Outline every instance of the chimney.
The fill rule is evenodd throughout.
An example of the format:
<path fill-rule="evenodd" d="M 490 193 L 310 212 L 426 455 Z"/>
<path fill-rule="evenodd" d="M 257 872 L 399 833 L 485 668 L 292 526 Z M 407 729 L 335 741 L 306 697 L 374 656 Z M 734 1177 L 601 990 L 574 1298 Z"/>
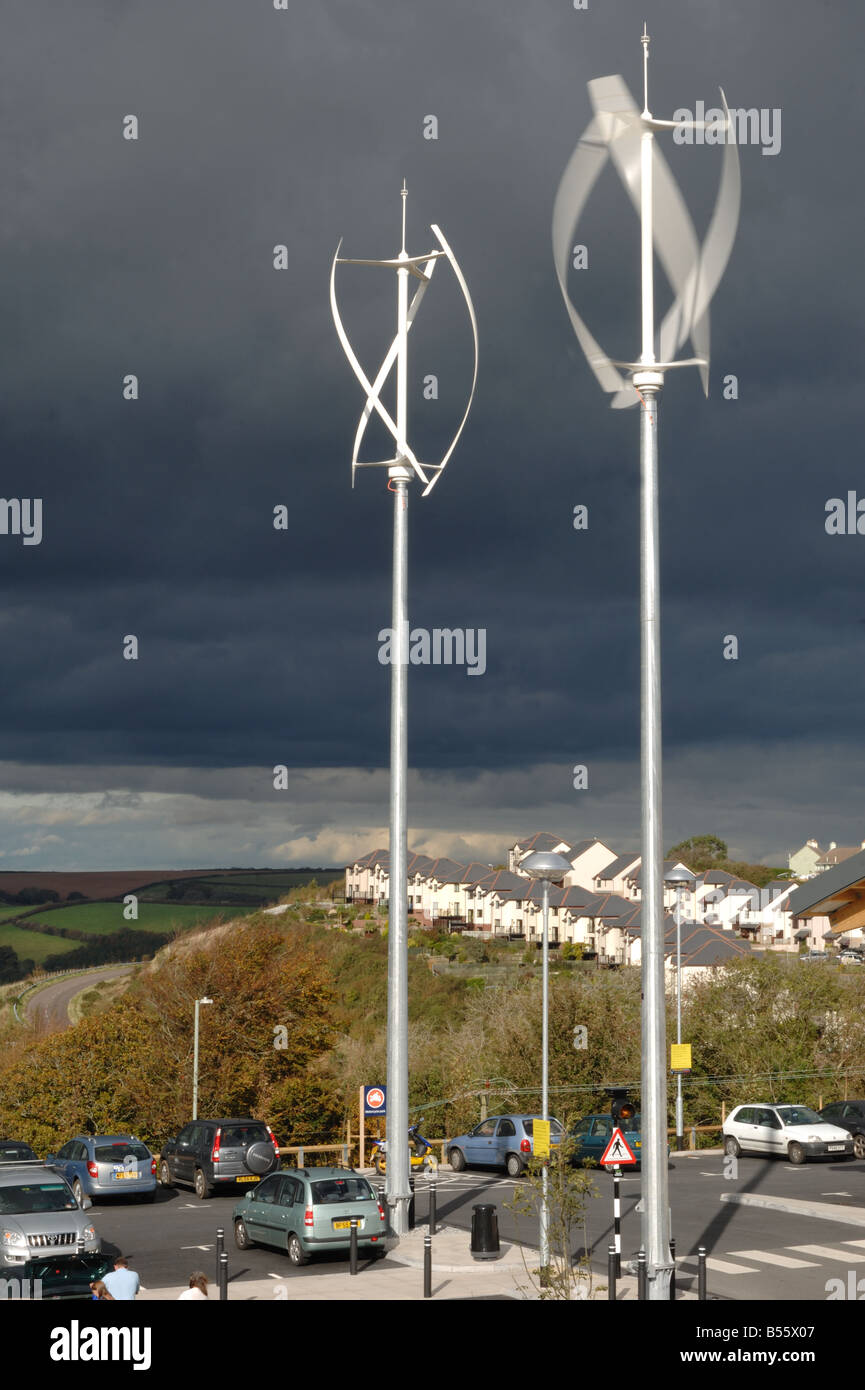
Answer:
<path fill-rule="evenodd" d="M 833 841 L 829 843 L 829 850 L 835 850 L 837 847 L 837 843 Z"/>

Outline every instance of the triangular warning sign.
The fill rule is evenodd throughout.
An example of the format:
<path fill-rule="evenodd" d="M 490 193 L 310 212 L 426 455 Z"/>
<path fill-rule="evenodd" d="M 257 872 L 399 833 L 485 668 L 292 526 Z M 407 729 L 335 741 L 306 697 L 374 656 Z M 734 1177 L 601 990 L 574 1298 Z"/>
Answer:
<path fill-rule="evenodd" d="M 637 1160 L 627 1142 L 621 1129 L 615 1128 L 608 1144 L 600 1160 L 600 1165 L 617 1166 L 636 1164 Z"/>

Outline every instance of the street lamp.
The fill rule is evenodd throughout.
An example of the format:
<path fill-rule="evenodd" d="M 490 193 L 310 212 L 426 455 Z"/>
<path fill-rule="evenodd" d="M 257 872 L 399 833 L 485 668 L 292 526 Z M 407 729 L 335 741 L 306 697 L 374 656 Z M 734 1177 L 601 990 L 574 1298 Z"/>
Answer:
<path fill-rule="evenodd" d="M 192 1120 L 197 1119 L 198 1097 L 199 1050 L 199 1013 L 200 1005 L 211 1005 L 214 1001 L 206 996 L 194 1001 L 194 1047 L 193 1070 L 193 1087 Z"/>
<path fill-rule="evenodd" d="M 542 961 L 542 1117 L 544 1121 L 549 1121 L 549 1095 L 548 1074 L 549 1034 L 549 896 L 551 884 L 560 885 L 573 866 L 560 854 L 549 852 L 534 852 L 521 861 L 520 870 L 541 884 L 543 908 Z M 542 1195 L 540 1219 L 540 1263 L 542 1272 L 549 1266 L 549 1227 L 548 1166 L 545 1160 L 542 1172 Z"/>
<path fill-rule="evenodd" d="M 677 1045 L 682 1043 L 681 1016 L 682 993 L 681 986 L 681 894 L 687 888 L 693 885 L 696 876 L 684 867 L 674 867 L 665 876 L 665 885 L 674 888 L 676 893 L 676 988 L 677 1010 Z M 678 1070 L 677 1077 L 676 1121 L 676 1148 L 679 1152 L 684 1148 L 683 1123 L 682 1076 Z"/>

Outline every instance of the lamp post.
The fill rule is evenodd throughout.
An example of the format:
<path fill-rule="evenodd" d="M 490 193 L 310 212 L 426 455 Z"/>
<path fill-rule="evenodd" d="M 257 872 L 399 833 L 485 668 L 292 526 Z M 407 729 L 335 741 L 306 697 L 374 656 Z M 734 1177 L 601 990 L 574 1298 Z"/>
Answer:
<path fill-rule="evenodd" d="M 681 938 L 681 896 L 685 888 L 693 884 L 695 877 L 688 869 L 674 867 L 665 876 L 665 885 L 674 887 L 676 894 L 676 968 L 677 1044 L 681 1044 L 682 1038 Z M 680 1070 L 677 1075 L 676 1121 L 676 1150 L 681 1151 L 684 1145 L 682 1082 L 682 1075 Z"/>
<path fill-rule="evenodd" d="M 199 1011 L 201 1005 L 211 1005 L 214 1001 L 206 996 L 194 1000 L 194 1046 L 193 1069 L 193 1089 L 192 1116 L 193 1120 L 197 1119 L 198 1097 L 199 1051 Z"/>
<path fill-rule="evenodd" d="M 519 869 L 541 884 L 543 909 L 542 942 L 542 1119 L 549 1121 L 549 1086 L 548 1071 L 549 1049 L 549 897 L 551 884 L 560 885 L 573 866 L 561 855 L 550 852 L 535 852 L 522 859 Z M 540 1265 L 543 1272 L 549 1265 L 549 1227 L 548 1160 L 545 1160 L 542 1172 L 542 1195 L 540 1217 Z"/>
<path fill-rule="evenodd" d="M 613 407 L 640 406 L 640 558 L 642 938 L 642 1055 L 641 1078 L 643 1193 L 642 1237 L 647 1259 L 648 1299 L 668 1301 L 671 1275 L 667 1162 L 667 1064 L 665 1027 L 662 822 L 658 429 L 658 399 L 668 371 L 696 365 L 708 394 L 709 354 L 709 305 L 732 250 L 740 203 L 740 177 L 736 142 L 728 138 L 732 123 L 722 90 L 720 120 L 661 120 L 651 114 L 648 97 L 649 34 L 642 33 L 643 103 L 640 109 L 619 75 L 591 80 L 588 91 L 596 114 L 565 168 L 555 200 L 552 228 L 554 261 L 562 295 L 576 336 L 603 390 L 613 393 Z M 607 157 L 611 159 L 640 218 L 640 266 L 641 272 L 640 357 L 634 361 L 615 361 L 606 354 L 571 301 L 567 287 L 575 227 Z M 712 130 L 711 143 L 723 143 L 721 183 L 704 244 L 698 242 L 690 214 L 654 137 L 665 132 L 701 130 Z M 673 288 L 673 301 L 656 335 L 653 274 L 655 252 Z M 676 353 L 690 338 L 695 356 L 677 359 Z"/>
<path fill-rule="evenodd" d="M 365 404 L 356 430 L 352 458 L 352 486 L 357 468 L 385 468 L 393 501 L 392 595 L 390 722 L 390 797 L 387 1043 L 387 1083 L 388 1087 L 386 1196 L 392 1233 L 400 1238 L 409 1228 L 410 1179 L 408 1091 L 407 838 L 407 775 L 409 627 L 407 594 L 409 484 L 417 476 L 427 496 L 440 477 L 460 437 L 472 403 L 477 375 L 478 351 L 477 328 L 473 306 L 462 272 L 439 226 L 430 225 L 440 249 L 412 256 L 406 252 L 406 185 L 402 189 L 402 237 L 400 253 L 388 259 L 340 258 L 341 241 L 332 262 L 330 282 L 330 305 L 340 343 L 365 394 Z M 407 441 L 408 335 L 439 258 L 449 261 L 467 306 L 474 340 L 474 367 L 471 389 L 462 419 L 448 449 L 438 463 L 421 463 Z M 385 268 L 397 272 L 397 331 L 373 382 L 366 376 L 343 327 L 336 300 L 335 279 L 337 264 Z M 360 461 L 360 445 L 373 412 L 385 426 L 394 442 L 394 456 L 384 460 Z M 394 366 L 396 370 L 396 408 L 394 420 L 379 395 Z M 409 278 L 419 281 L 409 302 Z"/>

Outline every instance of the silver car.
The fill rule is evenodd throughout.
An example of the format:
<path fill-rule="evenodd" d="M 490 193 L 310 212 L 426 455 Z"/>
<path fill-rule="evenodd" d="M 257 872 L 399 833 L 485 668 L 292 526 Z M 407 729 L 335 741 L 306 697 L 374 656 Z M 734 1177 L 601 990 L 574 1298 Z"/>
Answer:
<path fill-rule="evenodd" d="M 50 1154 L 44 1162 L 68 1181 L 78 1201 L 84 1196 L 97 1197 L 134 1195 L 147 1202 L 153 1202 L 157 1186 L 155 1157 L 143 1143 L 132 1135 L 77 1135 L 62 1147 L 57 1155 Z"/>
<path fill-rule="evenodd" d="M 92 1204 L 87 1196 L 78 1202 L 65 1180 L 45 1165 L 44 1164 L 3 1165 L 0 1174 L 0 1271 L 8 1272 L 35 1260 L 75 1258 L 78 1253 L 93 1254 L 101 1249 L 101 1241 L 85 1211 Z"/>

